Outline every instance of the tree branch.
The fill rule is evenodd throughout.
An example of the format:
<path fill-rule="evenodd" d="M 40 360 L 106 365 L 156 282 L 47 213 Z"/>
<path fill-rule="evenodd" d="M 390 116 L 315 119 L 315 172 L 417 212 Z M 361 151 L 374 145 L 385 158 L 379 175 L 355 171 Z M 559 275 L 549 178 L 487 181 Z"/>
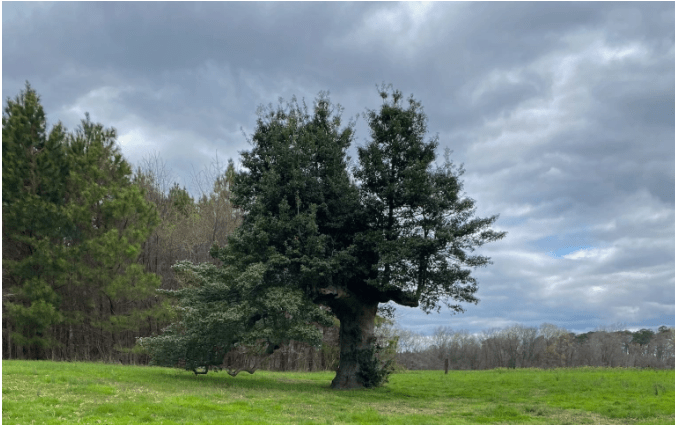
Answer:
<path fill-rule="evenodd" d="M 318 292 L 323 295 L 334 295 L 334 298 L 337 299 L 342 298 L 346 298 L 350 297 L 350 294 L 343 288 L 331 285 L 327 287 L 318 289 Z"/>
<path fill-rule="evenodd" d="M 233 370 L 227 369 L 227 372 L 230 376 L 235 377 L 239 372 L 244 371 L 248 372 L 250 374 L 254 374 L 258 367 L 254 366 L 253 367 L 247 368 L 238 368 Z"/>
<path fill-rule="evenodd" d="M 381 297 L 379 301 L 381 303 L 392 301 L 402 306 L 415 307 L 419 307 L 419 297 L 412 293 L 403 290 L 398 288 L 392 288 L 384 291 L 380 291 Z"/>

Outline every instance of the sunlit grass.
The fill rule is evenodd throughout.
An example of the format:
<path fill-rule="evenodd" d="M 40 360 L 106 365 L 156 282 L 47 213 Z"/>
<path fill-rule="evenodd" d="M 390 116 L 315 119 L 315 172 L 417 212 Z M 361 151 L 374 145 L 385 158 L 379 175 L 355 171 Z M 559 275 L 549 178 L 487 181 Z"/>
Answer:
<path fill-rule="evenodd" d="M 284 373 L 259 371 L 252 375 L 240 375 L 234 379 L 223 372 L 197 376 L 187 371 L 162 368 L 89 363 L 3 361 L 3 424 L 97 423 L 106 424 L 152 423 L 163 424 L 344 424 L 348 423 L 381 424 L 473 424 L 477 423 L 588 424 L 675 424 L 675 371 L 589 368 L 544 370 L 530 369 L 475 371 L 419 371 L 393 375 L 385 387 L 372 390 L 336 391 L 328 389 L 334 373 Z"/>

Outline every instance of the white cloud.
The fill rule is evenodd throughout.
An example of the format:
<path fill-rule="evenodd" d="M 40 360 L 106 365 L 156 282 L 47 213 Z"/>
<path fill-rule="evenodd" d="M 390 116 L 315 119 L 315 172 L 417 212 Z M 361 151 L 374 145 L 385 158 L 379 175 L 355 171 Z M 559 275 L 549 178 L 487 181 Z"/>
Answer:
<path fill-rule="evenodd" d="M 85 112 L 89 112 L 91 117 L 92 121 L 97 122 L 110 119 L 119 118 L 119 111 L 124 108 L 120 102 L 120 96 L 125 92 L 133 92 L 135 89 L 129 86 L 103 86 L 94 89 L 79 97 L 71 105 L 64 105 L 62 109 L 69 122 L 75 121 L 79 123 L 79 120 L 83 119 Z M 111 124 L 107 122 L 103 124 L 108 126 Z"/>
<path fill-rule="evenodd" d="M 570 260 L 589 260 L 602 261 L 608 258 L 615 252 L 615 248 L 608 248 L 604 249 L 596 248 L 586 248 L 575 251 L 563 256 L 563 258 Z"/>

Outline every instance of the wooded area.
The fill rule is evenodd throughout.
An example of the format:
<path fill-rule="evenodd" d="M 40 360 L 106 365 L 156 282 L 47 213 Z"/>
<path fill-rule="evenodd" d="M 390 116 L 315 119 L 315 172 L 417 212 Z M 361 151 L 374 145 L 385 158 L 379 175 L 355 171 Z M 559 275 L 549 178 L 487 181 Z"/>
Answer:
<path fill-rule="evenodd" d="M 3 115 L 3 359 L 98 360 L 130 363 L 147 362 L 147 357 L 134 350 L 137 337 L 158 334 L 175 316 L 173 309 L 155 290 L 178 288 L 178 283 L 170 267 L 178 260 L 213 261 L 208 252 L 213 243 L 226 244 L 227 235 L 240 223 L 240 214 L 229 202 L 234 167 L 231 161 L 226 169 L 217 161 L 194 178 L 202 190 L 202 197 L 195 201 L 185 189 L 169 183 L 170 173 L 158 155 L 150 156 L 134 173 L 118 149 L 115 130 L 92 123 L 87 115 L 78 129 L 70 134 L 59 122 L 48 132 L 46 117 L 36 92 L 27 83 L 25 91 L 7 103 Z"/>
<path fill-rule="evenodd" d="M 37 94 L 27 83 L 25 91 L 7 103 L 3 113 L 3 213 L 2 222 L 3 288 L 2 345 L 3 359 L 36 359 L 101 361 L 144 364 L 150 360 L 136 339 L 158 335 L 180 316 L 175 302 L 157 291 L 185 288 L 172 267 L 185 259 L 193 264 L 221 264 L 211 254 L 211 246 L 226 247 L 229 235 L 242 223 L 242 214 L 231 202 L 235 173 L 233 161 L 225 165 L 217 161 L 193 177 L 201 193 L 197 200 L 171 180 L 171 173 L 158 155 L 150 156 L 135 172 L 123 157 L 116 142 L 116 131 L 85 118 L 78 129 L 69 133 L 59 122 L 47 132 L 47 120 Z M 484 369 L 498 367 L 554 367 L 589 366 L 674 368 L 675 364 L 675 331 L 662 326 L 657 332 L 612 330 L 577 335 L 549 324 L 534 329 L 517 326 L 476 335 L 441 328 L 430 338 L 380 323 L 375 332 L 382 341 L 390 341 L 400 366 L 411 369 L 443 369 L 446 358 L 451 369 Z M 286 341 L 258 362 L 257 367 L 275 370 L 336 370 L 339 358 L 338 324 L 320 327 L 323 337 L 321 345 Z M 224 356 L 223 367 L 236 369 L 256 361 L 240 347 Z M 331 123 L 316 121 L 330 130 Z"/>

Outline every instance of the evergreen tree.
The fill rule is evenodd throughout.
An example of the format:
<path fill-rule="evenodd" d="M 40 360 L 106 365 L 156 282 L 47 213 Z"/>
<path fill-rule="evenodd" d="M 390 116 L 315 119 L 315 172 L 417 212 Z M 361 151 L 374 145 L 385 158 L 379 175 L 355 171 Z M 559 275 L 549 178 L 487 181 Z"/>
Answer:
<path fill-rule="evenodd" d="M 129 178 L 131 169 L 115 145 L 115 131 L 91 122 L 87 116 L 79 130 L 69 135 L 59 122 L 47 135 L 45 114 L 37 95 L 27 82 L 26 87 L 15 100 L 8 99 L 3 115 L 3 295 L 4 323 L 8 331 L 8 358 L 14 351 L 18 357 L 43 358 L 60 350 L 60 358 L 87 358 L 112 354 L 114 345 L 120 344 L 120 332 L 136 329 L 144 317 L 155 312 L 138 310 L 134 305 L 138 300 L 152 296 L 159 284 L 158 277 L 144 272 L 136 262 L 141 243 L 146 239 L 156 222 L 156 213 Z"/>
<path fill-rule="evenodd" d="M 62 306 L 68 324 L 76 326 L 83 332 L 91 332 L 95 330 L 107 340 L 107 351 L 111 356 L 115 348 L 122 348 L 119 335 L 125 331 L 135 330 L 148 316 L 160 312 L 132 307 L 133 303 L 155 295 L 155 290 L 160 286 L 160 280 L 155 274 L 145 272 L 137 260 L 141 244 L 147 239 L 158 220 L 156 211 L 151 204 L 145 201 L 140 190 L 131 180 L 131 167 L 122 156 L 115 141 L 116 133 L 114 129 L 107 129 L 101 124 L 91 122 L 88 113 L 80 126 L 67 140 L 67 149 L 71 172 L 68 179 L 68 192 L 65 209 L 71 221 L 71 227 L 67 239 L 69 268 L 60 281 L 60 286 L 79 302 L 71 300 Z"/>
<path fill-rule="evenodd" d="M 641 329 L 632 334 L 632 343 L 637 344 L 641 346 L 647 345 L 653 339 L 655 334 L 652 330 L 648 329 Z"/>
<path fill-rule="evenodd" d="M 47 132 L 46 117 L 38 96 L 27 81 L 25 88 L 14 100 L 8 98 L 2 120 L 3 178 L 2 191 L 3 213 L 2 221 L 3 247 L 3 311 L 8 329 L 8 358 L 15 350 L 18 357 L 38 358 L 42 349 L 52 346 L 55 342 L 48 332 L 51 326 L 63 320 L 58 308 L 61 299 L 54 289 L 55 279 L 64 271 L 63 250 L 59 243 L 63 237 L 67 219 L 62 210 L 64 202 L 66 179 L 68 168 L 62 144 L 66 134 L 60 123 Z"/>
<path fill-rule="evenodd" d="M 194 204 L 194 201 L 185 188 L 186 187 L 180 188 L 177 182 L 171 189 L 169 193 L 169 197 L 171 200 L 173 206 L 177 211 L 179 213 L 185 216 L 189 215 Z"/>
<path fill-rule="evenodd" d="M 488 264 L 489 258 L 466 254 L 478 246 L 505 236 L 488 228 L 498 217 L 474 218 L 474 200 L 461 197 L 460 167 L 458 171 L 447 158 L 443 166 L 434 168 L 436 140 L 425 142 L 426 118 L 419 104 L 411 96 L 407 110 L 400 105 L 401 93 L 394 90 L 391 103 L 386 101 L 390 94 L 383 88 L 380 93 L 385 102 L 379 112 L 368 111 L 372 141 L 359 150 L 359 164 L 349 173 L 347 151 L 353 139 L 353 124 L 341 129 L 340 109 L 333 107 L 325 93 L 316 98 L 313 116 L 294 99 L 285 107 L 261 109 L 250 151 L 242 153 L 243 172 L 236 175 L 233 202 L 245 212 L 243 224 L 228 240 L 227 246 L 212 248 L 212 255 L 222 261 L 223 267 L 182 263 L 176 267 L 202 283 L 187 290 L 193 309 L 203 308 L 200 318 L 212 309 L 196 297 L 208 286 L 211 297 L 227 302 L 218 306 L 218 330 L 228 323 L 240 302 L 250 307 L 244 321 L 249 327 L 233 326 L 243 332 L 209 341 L 201 347 L 212 347 L 217 339 L 234 343 L 245 338 L 250 329 L 268 329 L 268 345 L 272 350 L 289 334 L 274 331 L 273 323 L 283 323 L 286 330 L 323 314 L 326 306 L 340 321 L 340 363 L 332 388 L 376 387 L 384 382 L 389 371 L 381 362 L 374 327 L 378 306 L 390 302 L 413 307 L 420 306 L 426 311 L 438 310 L 443 301 L 454 311 L 463 311 L 458 302 L 478 302 L 474 295 L 477 288 L 469 268 Z M 214 321 L 207 319 L 199 322 L 186 322 L 170 337 L 195 335 Z M 201 333 L 181 349 L 185 357 L 205 339 Z M 306 316 L 299 315 L 291 306 L 301 306 Z M 234 283 L 252 275 L 244 286 Z M 284 318 L 301 322 L 284 324 Z M 214 361 L 222 360 L 221 351 Z M 232 293 L 232 287 L 243 288 Z"/>

